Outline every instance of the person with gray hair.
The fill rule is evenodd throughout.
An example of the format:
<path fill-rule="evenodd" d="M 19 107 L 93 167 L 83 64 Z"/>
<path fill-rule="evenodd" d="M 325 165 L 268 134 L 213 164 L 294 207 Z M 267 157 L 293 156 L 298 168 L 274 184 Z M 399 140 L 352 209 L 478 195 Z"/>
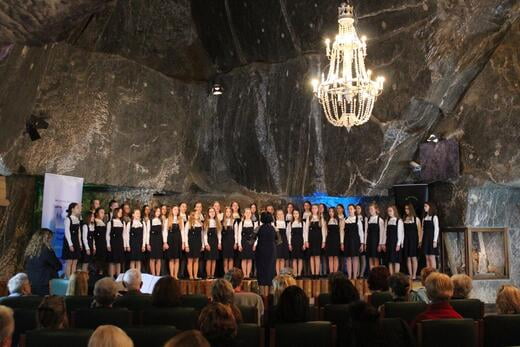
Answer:
<path fill-rule="evenodd" d="M 11 346 L 12 340 L 12 335 L 14 331 L 14 321 L 13 312 L 11 308 L 4 306 L 0 305 L 0 347 L 7 347 Z"/>
<path fill-rule="evenodd" d="M 111 277 L 106 277 L 99 280 L 95 283 L 93 294 L 94 294 L 94 298 L 93 307 L 100 308 L 100 307 L 105 308 L 111 308 L 116 298 L 118 292 L 116 283 Z"/>
<path fill-rule="evenodd" d="M 24 273 L 18 273 L 10 278 L 7 284 L 8 289 L 10 297 L 15 296 L 22 296 L 31 295 L 31 288 L 28 276 Z"/>
<path fill-rule="evenodd" d="M 127 290 L 125 294 L 126 295 L 139 295 L 143 293 L 141 293 L 142 279 L 141 273 L 139 270 L 135 269 L 129 269 L 124 273 L 123 278 L 123 283 L 125 287 Z"/>

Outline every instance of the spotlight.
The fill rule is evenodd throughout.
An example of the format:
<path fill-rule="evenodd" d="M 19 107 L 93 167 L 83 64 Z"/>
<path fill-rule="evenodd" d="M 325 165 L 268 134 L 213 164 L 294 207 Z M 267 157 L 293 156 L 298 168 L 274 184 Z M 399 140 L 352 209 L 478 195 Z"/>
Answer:
<path fill-rule="evenodd" d="M 211 91 L 213 95 L 222 95 L 224 91 L 223 86 L 219 83 L 214 83 L 212 87 Z"/>
<path fill-rule="evenodd" d="M 437 143 L 439 142 L 439 138 L 434 134 L 431 134 L 427 140 L 425 141 L 430 142 Z"/>
<path fill-rule="evenodd" d="M 36 127 L 32 124 L 28 122 L 27 124 L 26 122 L 26 132 L 29 136 L 32 142 L 40 139 L 41 137 Z"/>
<path fill-rule="evenodd" d="M 49 125 L 47 121 L 45 119 L 48 117 L 43 113 L 41 112 L 36 115 L 34 114 L 30 115 L 29 119 L 26 122 L 26 132 L 29 136 L 32 141 L 35 141 L 41 138 L 40 133 L 39 135 L 38 129 L 47 129 Z"/>
<path fill-rule="evenodd" d="M 420 172 L 422 169 L 421 165 L 415 161 L 411 161 L 410 160 L 409 165 L 413 172 Z"/>

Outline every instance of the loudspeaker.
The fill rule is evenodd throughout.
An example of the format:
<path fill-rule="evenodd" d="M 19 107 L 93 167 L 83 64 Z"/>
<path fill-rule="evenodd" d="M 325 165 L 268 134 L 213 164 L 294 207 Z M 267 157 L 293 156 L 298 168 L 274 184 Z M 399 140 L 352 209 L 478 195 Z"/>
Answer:
<path fill-rule="evenodd" d="M 414 206 L 417 216 L 422 216 L 424 203 L 428 200 L 428 184 L 402 184 L 400 185 L 394 185 L 392 189 L 395 197 L 395 201 L 399 211 L 402 217 L 404 210 L 404 206 L 409 203 L 410 203 Z"/>

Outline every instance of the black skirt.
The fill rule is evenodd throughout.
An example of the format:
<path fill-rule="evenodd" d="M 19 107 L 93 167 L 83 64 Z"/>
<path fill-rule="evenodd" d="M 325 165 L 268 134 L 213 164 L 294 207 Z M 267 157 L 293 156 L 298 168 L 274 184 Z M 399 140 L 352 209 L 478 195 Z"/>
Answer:
<path fill-rule="evenodd" d="M 143 226 L 138 228 L 131 228 L 129 234 L 129 238 L 130 250 L 129 257 L 128 255 L 130 261 L 141 261 L 143 258 L 143 253 L 142 249 L 143 241 Z"/>
<path fill-rule="evenodd" d="M 207 232 L 207 241 L 209 245 L 210 249 L 205 251 L 205 259 L 208 260 L 217 260 L 218 258 L 219 253 L 218 246 L 218 242 L 217 229 L 215 228 L 209 228 Z"/>
<path fill-rule="evenodd" d="M 314 222 L 310 222 L 308 239 L 309 243 L 309 247 L 308 252 L 309 256 L 320 256 L 321 254 L 321 248 L 323 241 L 320 224 L 318 221 L 312 221 Z"/>
<path fill-rule="evenodd" d="M 230 259 L 234 258 L 234 249 L 235 243 L 234 230 L 233 226 L 229 226 L 222 229 L 222 257 L 225 259 Z"/>
<path fill-rule="evenodd" d="M 345 257 L 354 257 L 360 255 L 360 250 L 361 242 L 358 229 L 358 224 L 356 219 L 356 223 L 345 223 Z"/>
<path fill-rule="evenodd" d="M 150 228 L 150 239 L 149 241 L 151 250 L 150 251 L 150 258 L 153 259 L 162 259 L 164 255 L 163 249 L 163 245 L 162 230 L 163 226 L 161 225 L 152 225 Z"/>
<path fill-rule="evenodd" d="M 304 246 L 303 237 L 303 229 L 304 228 L 301 227 L 297 228 L 292 228 L 291 231 L 291 247 L 292 245 L 291 258 L 294 259 L 303 259 L 304 257 L 303 244 Z"/>
<path fill-rule="evenodd" d="M 78 239 L 80 231 L 80 224 L 74 224 L 70 220 L 70 235 L 74 251 L 70 251 L 69 245 L 64 234 L 63 242 L 62 255 L 62 259 L 69 260 L 75 260 L 80 259 L 81 253 L 81 249 L 79 239 Z"/>
<path fill-rule="evenodd" d="M 241 242 L 242 250 L 240 253 L 240 258 L 243 259 L 253 259 L 254 257 L 254 253 L 253 248 L 256 236 L 254 231 L 254 227 L 243 227 L 242 229 L 241 238 Z"/>
<path fill-rule="evenodd" d="M 83 247 L 81 260 L 82 258 L 82 263 L 86 264 L 89 263 L 93 262 L 94 258 L 93 251 L 94 253 L 94 235 L 95 231 L 89 229 L 87 232 L 87 240 L 90 252 L 90 256 L 88 253 L 87 255 L 86 247 Z"/>
<path fill-rule="evenodd" d="M 201 255 L 202 241 L 201 233 L 202 229 L 201 227 L 195 227 L 188 230 L 188 244 L 189 250 L 187 253 L 187 257 L 190 258 L 200 258 Z"/>
<path fill-rule="evenodd" d="M 167 242 L 169 247 L 165 255 L 167 260 L 176 259 L 180 259 L 182 251 L 182 238 L 180 229 L 179 224 L 172 224 L 172 229 L 168 233 L 167 238 Z"/>
<path fill-rule="evenodd" d="M 417 257 L 418 253 L 418 231 L 415 219 L 413 223 L 404 223 L 404 236 L 403 253 L 404 257 Z"/>
<path fill-rule="evenodd" d="M 94 240 L 96 247 L 95 260 L 99 262 L 103 263 L 107 261 L 107 253 L 106 230 L 106 225 L 102 226 L 97 226 L 96 224 L 94 234 Z"/>
<path fill-rule="evenodd" d="M 285 260 L 289 259 L 289 255 L 288 240 L 287 236 L 286 229 L 278 229 L 278 232 L 280 236 L 281 242 L 281 243 L 277 245 L 277 258 L 280 259 L 285 259 Z"/>
<path fill-rule="evenodd" d="M 326 255 L 330 257 L 339 256 L 340 254 L 341 247 L 340 246 L 340 238 L 339 225 L 331 224 L 327 225 L 328 230 L 326 240 L 326 245 L 325 249 L 326 251 Z"/>
<path fill-rule="evenodd" d="M 401 263 L 401 251 L 396 250 L 398 242 L 398 229 L 397 225 L 387 225 L 387 234 L 386 247 L 388 262 L 391 263 Z"/>
<path fill-rule="evenodd" d="M 432 220 L 424 220 L 423 225 L 423 236 L 422 247 L 425 255 L 438 255 L 438 247 L 434 247 L 434 230 L 433 217 Z"/>
<path fill-rule="evenodd" d="M 112 226 L 110 232 L 110 243 L 111 249 L 109 257 L 111 263 L 121 263 L 125 261 L 124 252 L 123 231 L 123 227 L 116 227 Z"/>
<path fill-rule="evenodd" d="M 378 250 L 380 243 L 380 233 L 379 220 L 375 223 L 368 223 L 367 234 L 367 244 L 366 246 L 367 250 L 367 254 L 369 258 L 379 258 L 380 254 Z"/>

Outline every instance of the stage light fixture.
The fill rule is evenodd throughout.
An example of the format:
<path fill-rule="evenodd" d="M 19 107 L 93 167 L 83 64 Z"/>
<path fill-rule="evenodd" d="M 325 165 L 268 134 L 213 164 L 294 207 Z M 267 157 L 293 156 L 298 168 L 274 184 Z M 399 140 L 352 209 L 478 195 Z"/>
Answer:
<path fill-rule="evenodd" d="M 427 140 L 425 141 L 430 142 L 437 143 L 439 142 L 439 138 L 434 134 L 431 134 Z"/>
<path fill-rule="evenodd" d="M 413 172 L 420 172 L 422 169 L 421 165 L 415 161 L 411 161 L 410 160 L 409 165 Z"/>
<path fill-rule="evenodd" d="M 223 86 L 219 83 L 214 83 L 211 91 L 213 95 L 222 95 L 224 91 Z"/>

